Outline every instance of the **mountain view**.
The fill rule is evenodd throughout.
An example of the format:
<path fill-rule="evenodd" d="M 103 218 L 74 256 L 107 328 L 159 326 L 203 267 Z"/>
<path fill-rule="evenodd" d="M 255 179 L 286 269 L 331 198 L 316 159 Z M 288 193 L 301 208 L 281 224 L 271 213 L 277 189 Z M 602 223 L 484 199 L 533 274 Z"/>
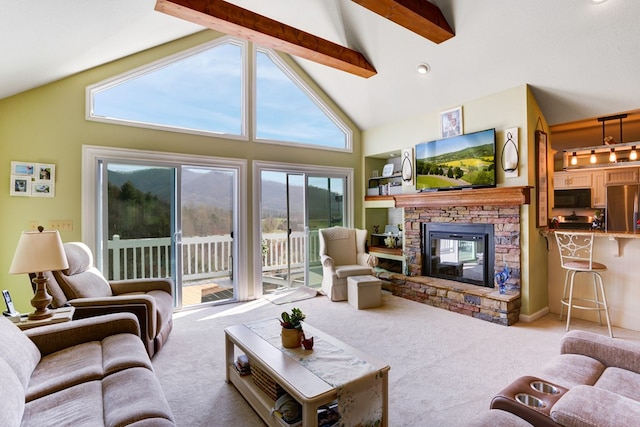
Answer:
<path fill-rule="evenodd" d="M 150 168 L 133 171 L 108 171 L 108 195 L 109 235 L 118 234 L 123 239 L 161 237 L 170 236 L 171 191 L 174 172 L 169 168 Z M 182 213 L 183 237 L 229 234 L 232 229 L 233 177 L 230 172 L 193 168 L 184 168 L 182 175 L 182 192 L 183 206 Z M 282 230 L 286 215 L 286 187 L 284 183 L 265 180 L 262 184 L 262 211 L 263 231 L 268 232 Z M 342 220 L 342 196 L 317 187 L 309 187 L 309 198 L 314 201 L 310 206 L 310 221 L 329 224 L 329 209 L 334 222 Z M 291 211 L 292 223 L 303 223 L 303 206 L 299 203 L 291 203 Z M 301 199 L 303 192 L 303 186 L 291 186 L 290 191 L 297 199 Z"/>

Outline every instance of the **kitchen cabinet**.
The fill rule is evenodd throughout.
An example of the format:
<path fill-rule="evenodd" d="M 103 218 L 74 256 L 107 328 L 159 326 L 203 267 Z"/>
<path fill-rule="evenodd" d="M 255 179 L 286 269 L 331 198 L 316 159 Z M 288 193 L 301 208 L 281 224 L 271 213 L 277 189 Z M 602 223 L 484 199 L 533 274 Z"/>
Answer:
<path fill-rule="evenodd" d="M 554 173 L 554 189 L 588 188 L 592 188 L 592 172 L 588 171 L 559 171 Z"/>
<path fill-rule="evenodd" d="M 594 171 L 592 175 L 592 207 L 597 208 L 606 208 L 606 196 L 605 179 L 605 175 L 604 171 Z"/>
<path fill-rule="evenodd" d="M 636 184 L 640 182 L 639 175 L 640 168 L 617 168 L 615 169 L 607 169 L 604 171 L 605 175 L 605 185 Z"/>

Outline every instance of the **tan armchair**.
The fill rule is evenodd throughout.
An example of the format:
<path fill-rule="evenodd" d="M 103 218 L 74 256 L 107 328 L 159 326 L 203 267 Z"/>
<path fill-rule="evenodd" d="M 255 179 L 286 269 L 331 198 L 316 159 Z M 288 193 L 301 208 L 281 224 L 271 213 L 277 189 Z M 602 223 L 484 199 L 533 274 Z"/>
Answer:
<path fill-rule="evenodd" d="M 319 230 L 320 256 L 323 270 L 322 291 L 333 301 L 342 301 L 347 299 L 347 277 L 354 276 L 368 275 L 373 273 L 372 267 L 374 258 L 365 252 L 365 247 L 367 232 L 364 230 L 341 227 L 333 227 Z"/>
<path fill-rule="evenodd" d="M 48 282 L 47 288 L 53 299 L 51 305 L 54 309 L 67 304 L 76 307 L 74 319 L 84 318 L 111 313 L 126 312 L 133 313 L 138 319 L 141 331 L 141 338 L 151 358 L 166 341 L 172 329 L 173 297 L 173 281 L 169 279 L 139 279 L 108 282 L 93 263 L 93 256 L 88 246 L 80 242 L 72 242 L 63 244 L 70 268 L 61 271 L 47 272 Z"/>

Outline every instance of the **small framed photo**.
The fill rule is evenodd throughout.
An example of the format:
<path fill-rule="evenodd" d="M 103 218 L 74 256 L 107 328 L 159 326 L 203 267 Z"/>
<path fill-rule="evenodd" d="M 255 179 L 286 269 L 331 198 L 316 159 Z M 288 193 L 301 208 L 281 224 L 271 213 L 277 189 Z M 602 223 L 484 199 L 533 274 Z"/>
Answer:
<path fill-rule="evenodd" d="M 394 171 L 394 166 L 392 163 L 388 163 L 384 165 L 383 170 L 382 176 L 384 177 L 388 177 L 393 175 Z"/>
<path fill-rule="evenodd" d="M 456 108 L 444 111 L 440 113 L 440 121 L 441 137 L 444 138 L 461 135 L 463 134 L 463 127 L 462 106 Z"/>
<path fill-rule="evenodd" d="M 55 181 L 55 164 L 44 164 L 38 163 L 36 165 L 34 178 L 36 181 L 54 183 Z"/>
<path fill-rule="evenodd" d="M 16 175 L 34 177 L 35 172 L 36 168 L 36 163 L 21 162 L 13 161 L 11 163 L 11 175 Z"/>
<path fill-rule="evenodd" d="M 55 193 L 54 192 L 54 185 L 52 182 L 36 181 L 31 183 L 31 197 L 54 197 Z"/>
<path fill-rule="evenodd" d="M 31 177 L 26 175 L 11 175 L 10 184 L 10 196 L 31 196 L 31 183 L 32 185 Z"/>

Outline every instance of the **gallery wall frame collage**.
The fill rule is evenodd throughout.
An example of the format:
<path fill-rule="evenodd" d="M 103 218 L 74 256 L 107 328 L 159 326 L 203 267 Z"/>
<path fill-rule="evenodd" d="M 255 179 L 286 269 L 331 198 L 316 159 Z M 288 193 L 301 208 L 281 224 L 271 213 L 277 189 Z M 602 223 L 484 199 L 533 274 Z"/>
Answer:
<path fill-rule="evenodd" d="M 55 197 L 55 165 L 53 164 L 11 161 L 10 196 L 35 197 Z"/>

